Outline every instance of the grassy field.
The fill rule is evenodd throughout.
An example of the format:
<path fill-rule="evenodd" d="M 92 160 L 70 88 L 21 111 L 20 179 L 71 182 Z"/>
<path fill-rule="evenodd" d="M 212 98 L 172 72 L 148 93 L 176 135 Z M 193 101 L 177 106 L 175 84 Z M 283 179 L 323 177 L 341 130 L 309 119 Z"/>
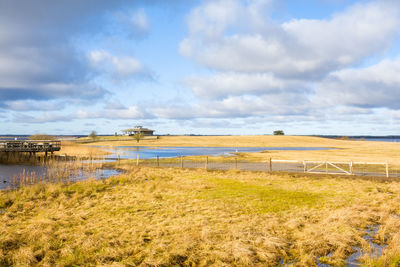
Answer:
<path fill-rule="evenodd" d="M 63 141 L 61 144 L 61 150 L 57 152 L 55 152 L 55 155 L 65 155 L 77 157 L 97 157 L 109 154 L 109 153 L 102 150 L 98 148 L 89 146 L 85 146 L 81 144 L 74 142 L 67 141 Z"/>
<path fill-rule="evenodd" d="M 135 140 L 129 141 L 101 141 L 93 143 L 89 143 L 89 145 L 111 146 L 134 146 L 138 145 L 143 146 L 200 146 L 249 147 L 318 147 L 335 148 L 330 150 L 308 151 L 268 151 L 260 153 L 245 153 L 240 155 L 242 159 L 253 161 L 265 161 L 271 157 L 275 159 L 302 160 L 320 160 L 341 161 L 380 162 L 384 162 L 388 161 L 390 165 L 400 165 L 400 143 L 384 142 L 362 141 L 339 140 L 333 139 L 303 136 L 163 136 L 158 139 L 141 140 L 138 144 Z M 109 140 L 116 140 L 123 137 L 108 137 Z"/>
<path fill-rule="evenodd" d="M 138 143 L 133 137 L 130 141 L 126 141 L 127 136 L 119 136 L 99 137 L 95 143 L 98 145 L 108 145 L 112 146 L 116 145 L 121 146 L 125 145 L 134 146 L 138 145 L 141 146 L 190 146 L 199 147 L 203 146 L 214 147 L 263 147 L 302 146 L 320 147 L 318 146 L 328 147 L 335 144 L 337 140 L 324 138 L 303 136 L 253 136 L 250 135 L 246 136 L 161 136 L 157 139 L 152 137 L 146 137 Z M 83 138 L 79 140 L 91 141 L 89 138 Z"/>
<path fill-rule="evenodd" d="M 298 266 L 314 266 L 317 259 L 336 266 L 342 265 L 355 247 L 361 247 L 366 251 L 371 251 L 370 246 L 363 236 L 367 227 L 371 225 L 380 226 L 374 242 L 388 245 L 385 252 L 380 258 L 363 257 L 364 264 L 370 266 L 396 266 L 400 263 L 400 184 L 397 180 L 349 178 L 231 171 L 225 172 L 135 167 L 121 163 L 119 167 L 126 170 L 126 174 L 100 181 L 92 180 L 70 184 L 39 184 L 14 191 L 0 191 L 0 223 L 0 265 L 30 266 L 34 265 L 43 266 L 111 265 L 116 266 L 170 266 L 177 265 L 196 266 L 275 266 L 281 263 L 293 263 Z"/>

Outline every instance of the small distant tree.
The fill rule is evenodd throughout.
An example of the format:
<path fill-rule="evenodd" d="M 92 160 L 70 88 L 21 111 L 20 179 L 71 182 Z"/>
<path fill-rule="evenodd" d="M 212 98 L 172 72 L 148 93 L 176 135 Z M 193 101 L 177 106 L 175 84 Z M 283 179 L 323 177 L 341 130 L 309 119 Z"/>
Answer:
<path fill-rule="evenodd" d="M 94 130 L 87 136 L 90 138 L 94 141 L 96 140 L 97 136 L 96 130 L 95 132 Z"/>
<path fill-rule="evenodd" d="M 133 138 L 139 143 L 140 140 L 144 138 L 144 134 L 142 133 L 137 133 L 133 135 Z"/>
<path fill-rule="evenodd" d="M 30 135 L 29 140 L 55 140 L 55 137 L 50 135 L 44 134 L 35 134 L 31 136 Z"/>
<path fill-rule="evenodd" d="M 282 130 L 275 130 L 273 133 L 273 135 L 284 135 L 284 131 Z"/>

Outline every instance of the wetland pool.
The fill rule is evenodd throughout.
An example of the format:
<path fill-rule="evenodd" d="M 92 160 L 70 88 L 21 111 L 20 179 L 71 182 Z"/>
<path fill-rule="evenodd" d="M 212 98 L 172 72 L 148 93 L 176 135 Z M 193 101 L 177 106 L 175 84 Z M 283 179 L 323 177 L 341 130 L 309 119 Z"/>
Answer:
<path fill-rule="evenodd" d="M 150 159 L 158 157 L 163 158 L 171 158 L 185 156 L 230 156 L 236 153 L 258 152 L 267 151 L 303 151 L 326 150 L 332 149 L 334 148 L 314 147 L 161 147 L 139 146 L 117 146 L 113 147 L 99 146 L 95 146 L 101 149 L 112 153 L 105 158 L 115 158 L 119 156 L 122 159 L 136 159 L 139 154 L 139 159 Z"/>
<path fill-rule="evenodd" d="M 112 153 L 105 157 L 105 160 L 100 162 L 112 161 L 118 157 L 122 159 L 136 159 L 139 154 L 139 159 L 150 159 L 158 157 L 162 158 L 171 158 L 185 156 L 231 156 L 235 153 L 258 152 L 271 150 L 300 151 L 325 150 L 333 148 L 313 147 L 158 147 L 136 146 L 115 146 L 117 147 L 95 146 L 101 149 Z M 46 166 L 12 165 L 0 164 L 0 189 L 4 189 L 10 187 L 11 183 L 15 177 L 20 177 L 24 176 L 31 177 L 44 177 L 44 178 L 53 176 L 54 170 L 49 170 Z M 98 169 L 89 172 L 84 170 L 77 172 L 73 172 L 68 179 L 68 181 L 84 180 L 93 177 L 97 179 L 104 179 L 121 173 L 120 171 L 112 169 Z M 82 162 L 86 163 L 90 162 Z"/>
<path fill-rule="evenodd" d="M 50 169 L 44 166 L 18 165 L 10 165 L 0 164 L 0 190 L 12 187 L 12 184 L 15 178 L 17 179 L 21 177 L 41 177 L 46 180 L 50 180 L 50 176 L 52 176 L 54 172 L 54 169 Z M 91 178 L 99 179 L 103 179 L 120 174 L 121 174 L 121 171 L 113 169 L 98 169 L 91 171 L 84 170 L 73 171 L 66 180 L 71 181 L 85 180 Z"/>

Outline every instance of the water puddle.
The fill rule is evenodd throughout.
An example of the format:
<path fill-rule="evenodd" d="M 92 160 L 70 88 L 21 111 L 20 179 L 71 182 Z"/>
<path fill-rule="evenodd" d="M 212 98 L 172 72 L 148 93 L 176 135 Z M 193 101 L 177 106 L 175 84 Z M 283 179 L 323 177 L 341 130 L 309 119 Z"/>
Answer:
<path fill-rule="evenodd" d="M 360 258 L 366 255 L 371 258 L 377 258 L 381 256 L 383 252 L 386 247 L 386 245 L 381 245 L 374 242 L 374 238 L 375 239 L 380 227 L 379 225 L 369 225 L 365 231 L 366 234 L 362 238 L 367 241 L 370 246 L 372 250 L 372 252 L 365 252 L 359 247 L 352 247 L 356 252 L 353 253 L 346 261 L 347 266 L 353 267 L 357 266 L 361 266 L 362 262 L 361 264 Z"/>
<path fill-rule="evenodd" d="M 363 235 L 363 239 L 367 241 L 372 250 L 370 253 L 366 252 L 360 247 L 352 247 L 354 253 L 349 256 L 346 260 L 346 267 L 355 267 L 362 266 L 361 258 L 366 255 L 371 258 L 379 258 L 383 253 L 387 245 L 381 245 L 374 242 L 375 239 L 381 225 L 369 225 L 365 231 L 365 235 Z M 319 267 L 331 267 L 332 265 L 321 262 L 322 257 L 316 258 L 316 265 Z M 333 256 L 333 253 L 329 253 L 328 255 L 324 256 L 324 258 L 329 258 Z"/>
<path fill-rule="evenodd" d="M 109 177 L 118 175 L 122 173 L 120 170 L 110 169 L 97 169 L 94 171 L 82 171 L 78 173 L 71 176 L 68 180 L 69 181 L 73 181 L 86 180 L 93 177 L 97 179 L 104 179 L 109 178 Z"/>
<path fill-rule="evenodd" d="M 387 245 L 383 244 L 383 245 L 375 243 L 374 241 L 379 230 L 380 226 L 381 225 L 369 225 L 365 231 L 366 234 L 363 237 L 364 240 L 366 240 L 372 249 L 372 252 L 365 252 L 359 247 L 352 247 L 356 252 L 351 255 L 350 256 L 346 261 L 347 266 L 353 267 L 357 266 L 361 266 L 361 263 L 360 258 L 366 255 L 371 258 L 377 258 L 381 256 L 383 252 Z"/>

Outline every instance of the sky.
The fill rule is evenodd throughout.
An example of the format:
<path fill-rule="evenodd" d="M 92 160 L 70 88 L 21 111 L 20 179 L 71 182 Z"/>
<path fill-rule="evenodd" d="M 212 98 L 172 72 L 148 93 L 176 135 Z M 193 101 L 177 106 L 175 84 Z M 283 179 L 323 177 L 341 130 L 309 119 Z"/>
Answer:
<path fill-rule="evenodd" d="M 93 130 L 100 134 L 120 134 L 121 130 L 139 125 L 156 130 L 154 134 L 271 134 L 275 130 L 282 130 L 291 135 L 400 135 L 400 1 L 396 0 L 193 0 L 84 0 L 76 1 L 58 0 L 0 0 L 0 134 L 88 134 Z"/>

